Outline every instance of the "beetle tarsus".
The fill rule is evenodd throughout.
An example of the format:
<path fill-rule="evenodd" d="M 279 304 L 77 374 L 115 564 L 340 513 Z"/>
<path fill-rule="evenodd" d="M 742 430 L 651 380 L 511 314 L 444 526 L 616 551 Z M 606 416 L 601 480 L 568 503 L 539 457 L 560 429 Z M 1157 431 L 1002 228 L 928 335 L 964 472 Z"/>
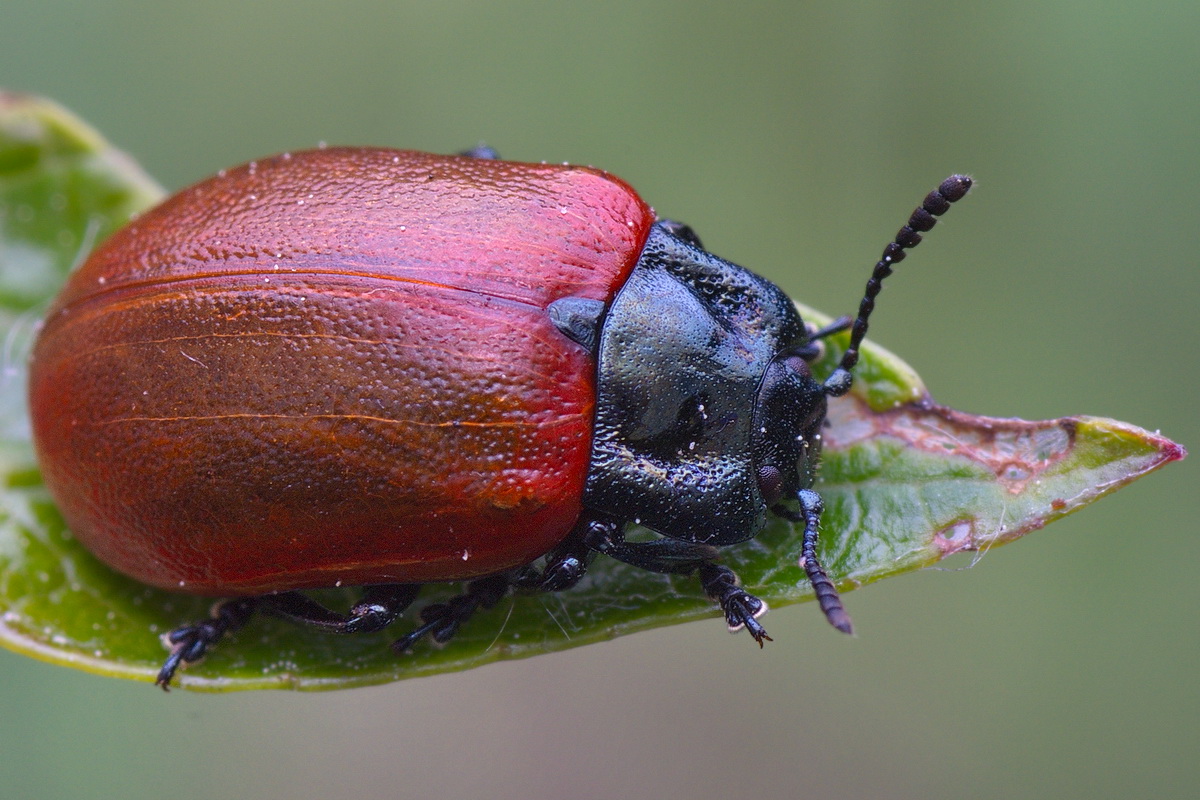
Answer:
<path fill-rule="evenodd" d="M 157 675 L 155 683 L 165 691 L 169 691 L 170 683 L 178 669 L 183 665 L 198 661 L 218 642 L 228 633 L 241 628 L 250 618 L 259 604 L 261 598 L 249 597 L 225 600 L 215 606 L 211 617 L 196 623 L 177 628 L 166 635 L 165 639 L 170 645 L 172 650 Z"/>
<path fill-rule="evenodd" d="M 729 568 L 721 565 L 706 563 L 699 569 L 701 582 L 705 593 L 721 607 L 731 633 L 745 628 L 761 648 L 765 641 L 773 641 L 758 620 L 768 609 L 767 604 L 759 598 L 742 589 L 735 573 Z"/>

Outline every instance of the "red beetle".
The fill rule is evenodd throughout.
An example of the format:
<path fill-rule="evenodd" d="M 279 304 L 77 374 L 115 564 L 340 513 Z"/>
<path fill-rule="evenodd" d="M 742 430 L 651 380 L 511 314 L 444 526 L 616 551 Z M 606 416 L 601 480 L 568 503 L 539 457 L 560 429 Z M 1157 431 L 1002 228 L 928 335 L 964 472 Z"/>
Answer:
<path fill-rule="evenodd" d="M 659 572 L 696 573 L 733 628 L 747 627 L 761 646 L 764 603 L 740 588 L 732 571 L 715 563 L 716 548 L 754 537 L 770 511 L 806 524 L 801 558 L 830 622 L 849 631 L 849 621 L 815 554 L 821 498 L 812 490 L 827 397 L 845 394 L 880 280 L 970 183 L 957 175 L 929 195 L 877 264 L 840 368 L 822 383 L 808 372 L 821 337 L 851 326 L 848 317 L 818 332 L 805 327 L 791 302 L 770 282 L 705 252 L 689 227 L 662 220 L 622 181 L 597 169 L 379 149 L 329 148 L 252 162 L 184 190 L 115 234 L 71 278 L 48 315 L 33 352 L 30 393 L 35 442 L 45 479 L 74 535 L 103 561 L 145 583 L 173 590 L 227 597 L 210 618 L 175 630 L 159 685 L 260 609 L 339 632 L 376 631 L 399 617 L 425 582 L 470 581 L 463 595 L 423 610 L 423 623 L 394 646 L 403 651 L 425 634 L 445 642 L 477 608 L 490 606 L 512 588 L 553 591 L 575 584 L 598 552 Z M 364 599 L 345 616 L 326 609 L 297 590 L 335 585 L 365 585 Z M 652 542 L 625 543 L 624 529 L 636 521 L 666 537 Z"/>

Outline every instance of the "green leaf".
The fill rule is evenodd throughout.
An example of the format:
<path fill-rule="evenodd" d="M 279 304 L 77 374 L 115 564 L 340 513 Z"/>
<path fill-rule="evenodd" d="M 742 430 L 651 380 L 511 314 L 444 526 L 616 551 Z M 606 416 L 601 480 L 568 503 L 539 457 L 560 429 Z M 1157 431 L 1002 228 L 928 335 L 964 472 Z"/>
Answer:
<path fill-rule="evenodd" d="M 157 200 L 162 193 L 138 168 L 65 111 L 43 100 L 0 94 L 0 323 L 5 331 L 5 368 L 0 380 L 5 415 L 0 434 L 0 644 L 38 658 L 102 674 L 151 681 L 166 654 L 158 635 L 207 615 L 210 600 L 154 590 L 116 574 L 91 557 L 69 534 L 43 486 L 31 449 L 24 407 L 24 357 L 37 315 L 81 255 L 136 212 Z M 853 394 L 832 404 L 819 489 L 827 502 L 820 547 L 825 565 L 843 590 L 928 565 L 956 552 L 985 549 L 1016 539 L 1185 454 L 1183 448 L 1155 434 L 1109 420 L 1081 417 L 1039 422 L 969 416 L 936 405 L 910 367 L 882 348 L 866 345 Z M 723 624 L 693 578 L 658 576 L 600 558 L 583 585 L 562 594 L 508 598 L 492 611 L 480 614 L 444 649 L 423 645 L 399 658 L 386 645 L 413 621 L 411 612 L 393 633 L 339 637 L 322 634 L 275 619 L 257 618 L 176 680 L 186 688 L 213 691 L 255 688 L 331 689 L 373 684 L 558 650 L 664 625 L 704 618 L 714 627 Z M 793 526 L 777 521 L 753 541 L 726 550 L 723 560 L 739 573 L 745 585 L 775 608 L 812 598 L 797 562 L 798 536 Z M 846 339 L 835 339 L 816 372 L 828 373 Z M 321 599 L 345 607 L 353 595 L 330 590 Z M 428 588 L 423 602 L 448 597 L 455 587 Z M 827 318 L 802 307 L 805 317 L 822 323 Z"/>

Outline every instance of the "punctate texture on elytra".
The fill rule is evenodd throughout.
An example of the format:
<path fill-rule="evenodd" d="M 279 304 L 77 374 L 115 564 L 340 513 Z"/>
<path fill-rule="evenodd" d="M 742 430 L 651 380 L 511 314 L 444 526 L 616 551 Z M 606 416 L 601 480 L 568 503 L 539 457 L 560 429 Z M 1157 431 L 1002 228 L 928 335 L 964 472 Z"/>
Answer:
<path fill-rule="evenodd" d="M 149 584 L 224 595 L 321 586 L 453 580 L 488 574 L 529 562 L 554 546 L 579 516 L 593 431 L 595 366 L 591 355 L 552 325 L 546 307 L 566 296 L 610 302 L 638 260 L 654 215 L 627 185 L 600 170 L 440 156 L 396 150 L 332 148 L 265 159 L 224 173 L 179 193 L 114 235 L 75 273 L 47 316 L 31 362 L 31 408 L 40 464 L 72 532 L 108 564 Z"/>

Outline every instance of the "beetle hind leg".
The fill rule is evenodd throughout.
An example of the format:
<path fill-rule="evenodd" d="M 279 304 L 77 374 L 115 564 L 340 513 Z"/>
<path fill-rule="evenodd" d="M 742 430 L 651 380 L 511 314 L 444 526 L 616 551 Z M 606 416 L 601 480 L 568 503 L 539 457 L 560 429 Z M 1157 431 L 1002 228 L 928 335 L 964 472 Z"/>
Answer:
<path fill-rule="evenodd" d="M 165 639 L 172 649 L 156 678 L 156 684 L 167 690 L 172 679 L 182 665 L 198 661 L 227 634 L 244 626 L 256 611 L 316 627 L 331 633 L 347 634 L 379 631 L 396 620 L 416 598 L 420 584 L 385 584 L 365 587 L 362 599 L 351 608 L 349 614 L 340 614 L 296 591 L 253 597 L 238 598 L 222 601 L 215 606 L 210 618 L 177 628 L 166 635 Z"/>
<path fill-rule="evenodd" d="M 214 607 L 210 618 L 177 628 L 165 635 L 163 640 L 171 646 L 171 651 L 157 675 L 155 683 L 165 691 L 169 691 L 170 682 L 181 665 L 197 662 L 228 633 L 243 627 L 258 607 L 262 598 L 256 597 L 246 597 L 221 601 Z"/>

